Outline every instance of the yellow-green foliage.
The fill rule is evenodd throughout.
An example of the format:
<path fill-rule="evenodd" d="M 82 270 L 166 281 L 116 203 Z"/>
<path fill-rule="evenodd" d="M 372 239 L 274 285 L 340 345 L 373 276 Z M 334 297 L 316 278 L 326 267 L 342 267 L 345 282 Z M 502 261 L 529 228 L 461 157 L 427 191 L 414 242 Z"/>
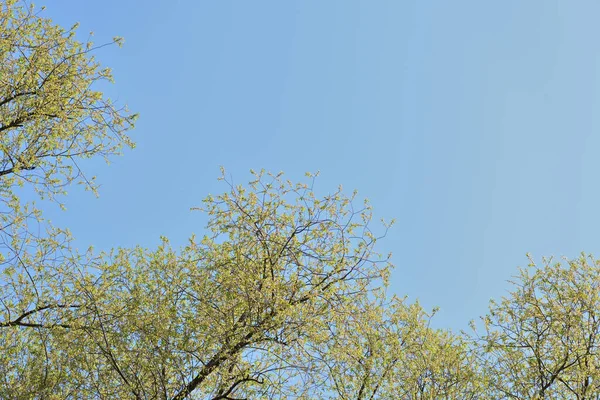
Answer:
<path fill-rule="evenodd" d="M 52 197 L 63 191 L 64 186 L 75 180 L 94 190 L 93 178 L 84 176 L 77 163 L 78 159 L 99 156 L 106 157 L 119 152 L 123 145 L 134 145 L 124 132 L 132 126 L 135 116 L 128 113 L 126 109 L 116 106 L 95 88 L 99 81 L 112 81 L 110 69 L 100 67 L 91 53 L 96 48 L 90 40 L 84 43 L 75 40 L 77 24 L 67 31 L 39 15 L 40 11 L 17 0 L 4 0 L 0 6 L 0 112 L 0 175 L 2 179 L 0 186 L 4 199 L 9 198 L 12 186 L 30 183 L 44 196 Z M 120 38 L 114 38 L 115 43 L 120 43 Z"/>
<path fill-rule="evenodd" d="M 481 356 L 485 364 L 489 391 L 495 393 L 498 398 L 533 399 L 597 399 L 600 395 L 599 352 L 600 330 L 600 263 L 591 257 L 583 255 L 579 258 L 555 264 L 551 259 L 544 259 L 542 267 L 536 267 L 532 261 L 528 269 L 522 269 L 518 280 L 514 284 L 516 289 L 499 302 L 491 302 L 490 313 L 483 319 L 487 332 L 481 339 Z"/>
<path fill-rule="evenodd" d="M 550 259 L 522 271 L 508 297 L 492 304 L 479 334 L 470 335 L 431 328 L 433 313 L 427 313 L 419 304 L 385 295 L 391 267 L 388 257 L 376 253 L 377 235 L 371 231 L 371 208 L 339 190 L 324 196 L 316 195 L 311 186 L 314 176 L 307 174 L 310 184 L 289 182 L 280 174 L 253 172 L 254 178 L 247 186 L 228 185 L 223 194 L 207 197 L 201 209 L 209 218 L 205 236 L 191 238 L 183 249 L 173 249 L 166 238 L 158 249 L 118 248 L 106 254 L 78 253 L 71 248 L 69 231 L 51 228 L 36 208 L 18 197 L 18 186 L 31 185 L 42 197 L 55 201 L 69 183 L 78 182 L 95 191 L 96 185 L 78 166 L 79 158 L 108 157 L 133 144 L 125 134 L 136 118 L 107 99 L 97 88 L 98 81 L 112 80 L 108 69 L 101 69 L 91 54 L 94 44 L 75 40 L 75 27 L 65 31 L 19 0 L 5 0 L 0 6 L 0 298 L 0 400 L 46 399 L 357 399 L 595 399 L 600 397 L 599 355 L 600 264 L 589 256 L 554 265 Z M 382 224 L 382 235 L 389 225 Z"/>

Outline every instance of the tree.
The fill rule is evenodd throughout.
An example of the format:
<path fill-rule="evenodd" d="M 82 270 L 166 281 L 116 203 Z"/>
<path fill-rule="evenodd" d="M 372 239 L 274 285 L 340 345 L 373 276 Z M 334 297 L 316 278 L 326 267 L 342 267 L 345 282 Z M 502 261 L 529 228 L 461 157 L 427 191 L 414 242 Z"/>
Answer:
<path fill-rule="evenodd" d="M 91 53 L 98 48 L 90 41 L 82 43 L 75 39 L 77 24 L 67 31 L 53 24 L 51 20 L 40 17 L 33 6 L 27 7 L 16 0 L 6 0 L 0 8 L 0 56 L 2 60 L 0 67 L 0 145 L 2 152 L 0 160 L 0 170 L 2 197 L 6 200 L 12 198 L 12 188 L 29 182 L 43 196 L 54 198 L 67 185 L 74 181 L 78 181 L 95 191 L 93 178 L 84 176 L 76 160 L 96 156 L 107 157 L 118 153 L 123 145 L 134 146 L 125 132 L 132 127 L 136 116 L 128 113 L 126 108 L 119 108 L 94 88 L 101 81 L 112 81 L 111 69 L 100 67 Z M 121 38 L 115 38 L 114 43 L 121 43 Z"/>
<path fill-rule="evenodd" d="M 366 296 L 374 279 L 386 277 L 389 265 L 372 251 L 377 238 L 369 231 L 370 211 L 368 204 L 358 210 L 353 209 L 351 199 L 338 192 L 319 199 L 306 184 L 294 185 L 275 176 L 258 173 L 249 190 L 232 186 L 229 193 L 205 199 L 205 210 L 210 216 L 210 234 L 199 240 L 192 238 L 189 245 L 177 254 L 166 242 L 157 251 L 121 249 L 96 261 L 93 272 L 79 276 L 62 273 L 47 278 L 48 285 L 62 287 L 66 279 L 69 300 L 61 300 L 61 304 L 70 304 L 69 313 L 53 318 L 42 312 L 28 314 L 20 321 L 38 329 L 20 329 L 15 339 L 34 347 L 12 346 L 23 351 L 17 365 L 34 372 L 31 364 L 40 363 L 35 381 L 50 396 L 82 398 L 142 398 L 146 399 L 223 398 L 242 395 L 257 398 L 289 395 L 308 396 L 305 385 L 298 385 L 304 377 L 310 377 L 310 364 L 294 365 L 289 361 L 302 358 L 307 341 L 317 340 L 322 333 L 315 329 L 345 308 L 341 306 Z M 16 371 L 10 384 L 14 389 L 22 378 L 22 371 Z M 41 350 L 49 354 L 44 361 L 38 357 Z"/>
<path fill-rule="evenodd" d="M 320 386 L 326 390 L 317 397 L 360 400 L 367 399 L 478 399 L 482 394 L 474 355 L 468 348 L 468 341 L 448 331 L 431 328 L 430 322 L 435 311 L 429 314 L 425 312 L 418 302 L 410 304 L 395 297 L 390 300 L 379 290 L 374 298 L 363 298 L 346 306 L 346 313 L 336 313 L 337 317 L 327 321 L 329 335 L 316 349 L 308 348 L 317 354 L 311 357 L 323 366 L 317 370 L 323 371 Z"/>
<path fill-rule="evenodd" d="M 186 398 L 273 397 L 305 394 L 306 383 L 298 387 L 299 380 L 308 376 L 307 365 L 295 365 L 289 362 L 300 357 L 307 342 L 320 334 L 316 330 L 320 324 L 340 311 L 339 304 L 365 296 L 372 280 L 387 273 L 387 263 L 372 252 L 376 239 L 368 228 L 371 213 L 368 205 L 359 210 L 353 210 L 351 200 L 338 192 L 319 200 L 308 186 L 283 181 L 280 176 L 267 176 L 258 172 L 248 191 L 242 187 L 232 187 L 229 193 L 205 200 L 205 210 L 210 216 L 209 226 L 211 233 L 198 242 L 194 238 L 178 257 L 164 247 L 152 255 L 139 253 L 133 257 L 120 253 L 118 262 L 105 266 L 104 273 L 113 275 L 107 282 L 114 282 L 117 277 L 127 276 L 126 282 L 140 283 L 130 288 L 119 285 L 101 289 L 102 297 L 92 299 L 95 304 L 115 305 L 119 303 L 103 296 L 126 297 L 125 303 L 136 304 L 115 326 L 106 322 L 105 332 L 111 332 L 111 339 L 107 345 L 103 337 L 82 337 L 81 348 L 95 349 L 99 346 L 104 354 L 114 354 L 99 361 L 110 378 L 102 378 L 102 385 L 109 384 L 122 390 L 117 397 L 157 398 L 161 392 L 165 398 L 180 399 Z M 123 367 L 115 360 L 127 358 Z M 107 310 L 99 313 L 108 316 L 113 311 Z M 140 358 L 129 359 L 133 354 Z"/>
<path fill-rule="evenodd" d="M 541 267 L 536 267 L 532 260 L 529 269 L 522 269 L 514 291 L 499 303 L 492 302 L 489 314 L 484 318 L 486 333 L 481 339 L 481 353 L 485 363 L 489 386 L 495 391 L 495 398 L 528 399 L 594 399 L 600 397 L 600 375 L 598 371 L 600 360 L 598 356 L 600 333 L 600 296 L 597 289 L 600 278 L 600 263 L 590 256 L 582 255 L 579 259 L 565 261 L 564 265 L 545 258 Z"/>
<path fill-rule="evenodd" d="M 76 25 L 67 31 L 42 17 L 34 7 L 15 0 L 4 0 L 0 6 L 0 154 L 0 311 L 0 367 L 2 384 L 0 398 L 24 398 L 43 397 L 53 390 L 43 385 L 56 372 L 49 369 L 50 359 L 58 360 L 65 349 L 55 349 L 49 354 L 53 327 L 63 325 L 62 316 L 78 306 L 72 291 L 71 276 L 77 276 L 85 264 L 82 257 L 70 249 L 70 236 L 67 231 L 50 227 L 32 201 L 23 201 L 21 188 L 26 185 L 35 190 L 41 198 L 56 201 L 69 184 L 78 182 L 92 190 L 96 189 L 93 178 L 85 175 L 79 167 L 80 159 L 98 156 L 107 158 L 118 153 L 123 146 L 133 146 L 125 132 L 133 126 L 135 118 L 126 108 L 117 106 L 95 89 L 99 82 L 112 80 L 110 70 L 102 69 L 91 54 L 96 48 L 89 39 L 83 44 L 75 39 Z"/>

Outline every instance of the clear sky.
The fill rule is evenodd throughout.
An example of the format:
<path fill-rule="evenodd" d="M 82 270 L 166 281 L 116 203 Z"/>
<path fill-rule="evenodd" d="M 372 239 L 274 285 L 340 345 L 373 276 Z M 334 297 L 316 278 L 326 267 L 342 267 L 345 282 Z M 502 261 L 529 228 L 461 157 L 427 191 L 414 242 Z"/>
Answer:
<path fill-rule="evenodd" d="M 441 306 L 436 325 L 464 329 L 469 321 L 485 312 L 489 298 L 504 295 L 508 280 L 526 260 L 525 253 L 574 257 L 582 251 L 600 253 L 599 118 L 600 2 L 589 0 L 486 1 L 474 0 L 259 1 L 195 0 L 167 1 L 116 0 L 48 0 L 45 14 L 66 27 L 80 21 L 82 34 L 94 30 L 98 44 L 116 35 L 125 37 L 125 48 L 104 48 L 95 55 L 114 70 L 117 83 L 106 90 L 141 115 L 133 136 L 139 146 L 108 166 L 96 162 L 89 165 L 102 184 L 100 199 L 73 188 L 67 200 L 68 212 L 48 211 L 56 225 L 70 227 L 82 249 L 93 243 L 98 249 L 135 245 L 154 246 L 164 234 L 179 246 L 193 232 L 202 235 L 205 218 L 188 210 L 208 194 L 227 190 L 216 181 L 222 164 L 237 184 L 247 182 L 250 168 L 285 172 L 292 180 L 300 179 L 305 171 L 322 171 L 315 188 L 324 193 L 341 185 L 371 200 L 378 217 L 397 218 L 397 224 L 381 244 L 380 250 L 393 252 L 396 266 L 391 282 L 393 292 L 419 299 L 426 307 Z"/>

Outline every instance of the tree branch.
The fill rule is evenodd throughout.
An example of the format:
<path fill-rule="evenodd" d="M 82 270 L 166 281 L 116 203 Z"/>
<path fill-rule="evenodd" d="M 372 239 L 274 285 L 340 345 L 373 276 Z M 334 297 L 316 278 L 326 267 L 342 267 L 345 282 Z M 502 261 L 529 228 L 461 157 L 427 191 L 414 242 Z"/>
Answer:
<path fill-rule="evenodd" d="M 80 305 L 58 304 L 53 304 L 49 305 L 41 306 L 23 313 L 17 318 L 11 321 L 4 322 L 0 323 L 0 328 L 5 327 L 17 326 L 30 327 L 47 327 L 56 326 L 66 328 L 70 328 L 70 325 L 62 324 L 58 324 L 46 325 L 38 323 L 25 322 L 24 319 L 34 314 L 47 310 L 56 309 L 77 308 L 81 307 Z"/>

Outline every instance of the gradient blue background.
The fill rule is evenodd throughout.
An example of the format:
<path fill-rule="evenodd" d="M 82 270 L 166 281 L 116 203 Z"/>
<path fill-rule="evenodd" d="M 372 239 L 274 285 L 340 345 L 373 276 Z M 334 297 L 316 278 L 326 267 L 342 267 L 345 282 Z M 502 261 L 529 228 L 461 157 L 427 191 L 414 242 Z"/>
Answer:
<path fill-rule="evenodd" d="M 142 115 L 133 136 L 139 146 L 108 166 L 93 161 L 87 165 L 103 185 L 99 199 L 74 188 L 66 200 L 67 213 L 50 206 L 47 213 L 57 225 L 70 227 L 82 249 L 93 243 L 98 249 L 135 245 L 154 246 L 164 234 L 179 246 L 192 232 L 203 234 L 204 216 L 188 211 L 209 193 L 220 193 L 227 188 L 216 181 L 223 164 L 236 183 L 247 182 L 249 168 L 286 172 L 291 179 L 300 179 L 305 171 L 322 171 L 315 188 L 324 193 L 341 185 L 371 199 L 378 217 L 396 218 L 398 222 L 379 249 L 393 252 L 396 267 L 391 282 L 393 292 L 419 299 L 427 307 L 442 306 L 435 325 L 463 329 L 469 320 L 485 312 L 489 298 L 506 294 L 508 280 L 526 260 L 525 253 L 575 257 L 581 251 L 598 252 L 599 200 L 599 107 L 600 4 L 596 1 L 482 1 L 476 0 L 348 1 L 162 1 L 120 0 L 48 2 L 45 14 L 64 26 L 80 21 L 82 37 L 92 29 L 99 44 L 116 35 L 125 36 L 126 46 L 101 49 L 96 56 L 114 70 L 117 82 L 106 91 Z"/>

